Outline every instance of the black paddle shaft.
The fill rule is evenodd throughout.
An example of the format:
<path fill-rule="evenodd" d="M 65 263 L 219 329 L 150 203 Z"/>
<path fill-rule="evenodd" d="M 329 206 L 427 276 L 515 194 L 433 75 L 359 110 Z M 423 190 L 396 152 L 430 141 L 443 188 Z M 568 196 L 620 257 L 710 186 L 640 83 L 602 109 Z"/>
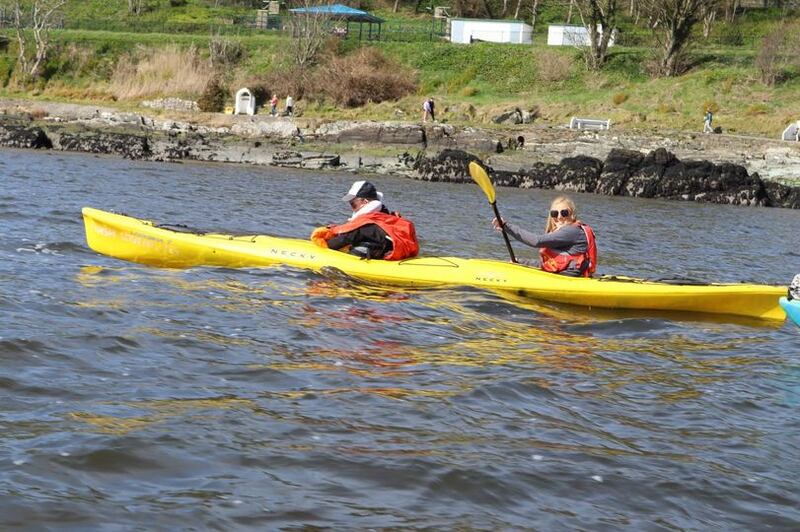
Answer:
<path fill-rule="evenodd" d="M 502 219 L 495 201 L 491 203 L 496 217 L 500 226 L 504 240 L 506 245 L 512 262 L 517 263 L 517 261 L 510 242 L 509 238 L 505 229 L 505 224 Z"/>

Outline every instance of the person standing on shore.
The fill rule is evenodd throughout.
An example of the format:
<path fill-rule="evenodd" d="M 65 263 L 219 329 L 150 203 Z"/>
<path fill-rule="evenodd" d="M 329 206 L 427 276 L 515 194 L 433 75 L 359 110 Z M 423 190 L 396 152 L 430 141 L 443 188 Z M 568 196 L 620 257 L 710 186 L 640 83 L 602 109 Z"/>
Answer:
<path fill-rule="evenodd" d="M 273 117 L 277 115 L 277 113 L 278 99 L 276 94 L 273 94 L 270 100 L 270 109 L 271 107 L 270 113 Z"/>
<path fill-rule="evenodd" d="M 597 249 L 593 230 L 587 225 L 578 220 L 574 202 L 568 197 L 560 196 L 552 201 L 544 235 L 536 235 L 502 219 L 494 218 L 491 225 L 499 232 L 503 227 L 508 234 L 517 240 L 529 246 L 539 248 L 541 268 L 545 271 L 575 277 L 590 277 L 596 269 L 597 261 Z"/>
<path fill-rule="evenodd" d="M 288 95 L 286 99 L 286 107 L 285 112 L 287 116 L 293 116 L 293 112 L 294 102 L 292 96 Z"/>
<path fill-rule="evenodd" d="M 427 120 L 429 116 L 433 121 L 432 106 L 432 102 L 431 98 L 427 98 L 423 103 L 423 115 L 422 119 L 423 123 L 428 121 Z"/>
<path fill-rule="evenodd" d="M 713 119 L 713 114 L 710 108 L 708 108 L 705 115 L 704 120 L 704 126 L 703 133 L 713 133 L 712 123 Z"/>

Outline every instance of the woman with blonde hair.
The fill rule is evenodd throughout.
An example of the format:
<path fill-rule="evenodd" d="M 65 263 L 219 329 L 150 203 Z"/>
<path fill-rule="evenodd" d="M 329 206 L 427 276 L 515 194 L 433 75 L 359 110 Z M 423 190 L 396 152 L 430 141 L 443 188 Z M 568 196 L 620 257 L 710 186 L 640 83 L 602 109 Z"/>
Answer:
<path fill-rule="evenodd" d="M 596 268 L 597 258 L 597 249 L 593 230 L 587 225 L 578 220 L 575 203 L 567 196 L 559 196 L 552 201 L 543 236 L 536 235 L 502 219 L 494 218 L 492 222 L 494 228 L 499 231 L 503 228 L 515 239 L 529 246 L 539 248 L 541 268 L 546 271 L 565 275 L 590 277 Z"/>

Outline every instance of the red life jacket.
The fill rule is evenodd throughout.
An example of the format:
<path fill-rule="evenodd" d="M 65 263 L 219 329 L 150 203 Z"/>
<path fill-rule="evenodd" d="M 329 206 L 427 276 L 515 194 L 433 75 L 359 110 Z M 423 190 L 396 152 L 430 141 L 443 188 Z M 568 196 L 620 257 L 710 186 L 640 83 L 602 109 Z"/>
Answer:
<path fill-rule="evenodd" d="M 570 265 L 574 262 L 575 268 L 585 277 L 589 277 L 595 272 L 597 263 L 597 250 L 594 232 L 589 225 L 577 223 L 584 232 L 587 240 L 587 251 L 584 253 L 570 254 L 565 252 L 560 252 L 544 247 L 540 249 L 540 254 L 542 269 L 549 272 L 556 273 L 562 272 L 568 269 Z"/>
<path fill-rule="evenodd" d="M 384 258 L 384 260 L 400 260 L 417 256 L 419 249 L 419 245 L 413 223 L 403 218 L 397 213 L 388 214 L 381 212 L 372 212 L 360 216 L 341 225 L 330 226 L 330 230 L 336 235 L 352 231 L 368 224 L 373 224 L 377 225 L 386 232 L 392 242 L 393 248 Z"/>

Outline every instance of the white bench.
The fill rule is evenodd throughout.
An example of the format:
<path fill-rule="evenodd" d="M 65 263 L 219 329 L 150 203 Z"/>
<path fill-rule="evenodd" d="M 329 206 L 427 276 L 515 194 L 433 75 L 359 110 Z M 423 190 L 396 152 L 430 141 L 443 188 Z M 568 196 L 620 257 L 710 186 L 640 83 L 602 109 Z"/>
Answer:
<path fill-rule="evenodd" d="M 580 130 L 583 129 L 606 130 L 610 129 L 610 120 L 593 119 L 585 118 L 572 117 L 569 125 L 570 129 L 576 129 Z"/>

